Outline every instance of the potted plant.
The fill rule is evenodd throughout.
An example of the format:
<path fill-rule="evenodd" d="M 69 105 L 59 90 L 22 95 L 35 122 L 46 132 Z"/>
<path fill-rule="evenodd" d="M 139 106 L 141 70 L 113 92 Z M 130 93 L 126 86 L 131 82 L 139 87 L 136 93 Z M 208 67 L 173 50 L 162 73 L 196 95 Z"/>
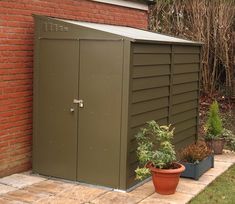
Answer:
<path fill-rule="evenodd" d="M 214 101 L 211 105 L 209 111 L 208 118 L 205 127 L 205 134 L 206 132 L 205 139 L 207 144 L 209 148 L 211 148 L 214 152 L 214 154 L 222 154 L 222 151 L 224 147 L 225 141 L 225 139 L 223 133 L 224 129 L 223 128 L 222 121 L 219 114 L 219 107 L 217 101 Z"/>
<path fill-rule="evenodd" d="M 181 177 L 192 178 L 196 180 L 198 180 L 202 174 L 209 170 L 209 169 L 214 167 L 214 156 L 212 153 L 211 149 L 202 141 L 198 141 L 197 143 L 189 145 L 180 152 L 180 163 L 184 165 L 186 169 L 185 170 L 181 175 Z"/>
<path fill-rule="evenodd" d="M 169 126 L 159 126 L 155 121 L 147 122 L 146 127 L 141 129 L 141 131 L 136 135 L 137 143 L 138 141 L 137 156 L 141 166 L 136 169 L 136 178 L 142 180 L 151 174 L 154 186 L 157 193 L 166 195 L 175 193 L 179 180 L 180 175 L 186 168 L 181 164 L 176 162 L 176 155 L 174 147 L 171 142 L 174 134 L 174 129 Z"/>

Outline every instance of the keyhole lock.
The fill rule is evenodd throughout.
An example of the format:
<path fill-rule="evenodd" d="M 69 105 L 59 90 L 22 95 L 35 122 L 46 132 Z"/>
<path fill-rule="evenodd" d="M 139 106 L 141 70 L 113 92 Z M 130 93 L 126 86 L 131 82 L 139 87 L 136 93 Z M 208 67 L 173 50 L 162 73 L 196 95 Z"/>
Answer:
<path fill-rule="evenodd" d="M 84 106 L 84 101 L 80 99 L 81 100 L 75 99 L 73 101 L 74 104 L 78 104 L 80 108 L 83 108 Z"/>

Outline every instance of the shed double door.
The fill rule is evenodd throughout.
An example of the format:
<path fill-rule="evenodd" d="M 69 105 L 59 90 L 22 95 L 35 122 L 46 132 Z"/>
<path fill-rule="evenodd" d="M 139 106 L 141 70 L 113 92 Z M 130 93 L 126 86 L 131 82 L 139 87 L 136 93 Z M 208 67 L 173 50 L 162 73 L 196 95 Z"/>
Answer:
<path fill-rule="evenodd" d="M 118 188 L 119 184 L 120 127 L 121 111 L 122 65 L 122 47 L 121 43 L 117 41 L 61 40 L 42 40 L 40 46 L 40 63 L 39 95 L 39 122 L 38 135 L 35 140 L 36 144 L 35 157 L 37 157 L 35 164 L 36 169 L 39 173 L 82 182 L 108 186 Z"/>

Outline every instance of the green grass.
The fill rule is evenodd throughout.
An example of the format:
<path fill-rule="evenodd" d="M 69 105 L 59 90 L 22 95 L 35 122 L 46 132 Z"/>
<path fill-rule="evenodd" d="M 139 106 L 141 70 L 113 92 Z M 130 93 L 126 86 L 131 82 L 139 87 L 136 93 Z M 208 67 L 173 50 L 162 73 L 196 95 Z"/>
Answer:
<path fill-rule="evenodd" d="M 193 204 L 217 204 L 215 203 L 222 204 L 235 204 L 235 165 L 231 167 L 224 173 L 214 181 L 203 191 L 190 202 L 188 203 Z"/>

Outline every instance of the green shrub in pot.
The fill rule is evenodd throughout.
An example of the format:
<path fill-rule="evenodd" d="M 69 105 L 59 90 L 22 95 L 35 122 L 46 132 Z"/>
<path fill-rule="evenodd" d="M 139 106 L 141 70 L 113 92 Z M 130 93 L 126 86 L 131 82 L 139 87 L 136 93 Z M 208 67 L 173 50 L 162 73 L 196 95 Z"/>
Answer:
<path fill-rule="evenodd" d="M 141 166 L 136 169 L 136 178 L 142 180 L 152 174 L 152 177 L 156 192 L 163 194 L 170 194 L 174 193 L 178 184 L 179 180 L 180 173 L 185 169 L 183 165 L 176 163 L 176 153 L 173 145 L 171 141 L 174 135 L 174 128 L 171 128 L 171 126 L 160 126 L 154 120 L 147 122 L 146 127 L 142 128 L 136 137 L 138 143 L 137 154 L 138 159 Z"/>
<path fill-rule="evenodd" d="M 205 139 L 207 143 L 208 147 L 209 147 L 213 150 L 215 154 L 222 154 L 223 146 L 224 148 L 225 141 L 223 133 L 224 129 L 223 128 L 222 120 L 219 113 L 219 106 L 217 101 L 214 101 L 211 105 L 209 111 L 208 116 L 205 127 Z"/>

